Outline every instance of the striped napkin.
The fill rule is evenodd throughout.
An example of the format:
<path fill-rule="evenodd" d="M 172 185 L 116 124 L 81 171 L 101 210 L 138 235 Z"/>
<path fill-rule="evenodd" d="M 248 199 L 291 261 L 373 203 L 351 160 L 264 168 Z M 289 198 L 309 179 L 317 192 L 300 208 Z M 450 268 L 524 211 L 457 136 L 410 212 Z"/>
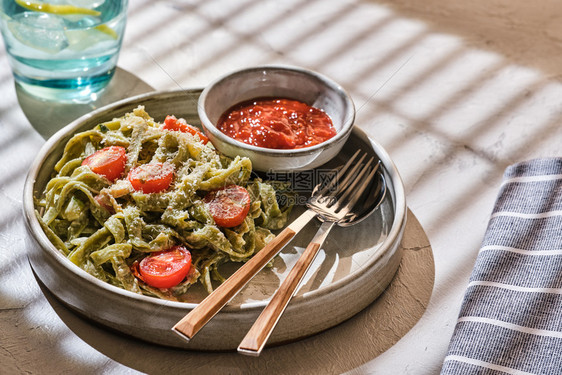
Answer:
<path fill-rule="evenodd" d="M 562 158 L 550 159 L 536 159 L 511 166 L 506 170 L 503 182 L 489 222 L 485 237 L 473 270 L 441 374 L 562 374 Z"/>

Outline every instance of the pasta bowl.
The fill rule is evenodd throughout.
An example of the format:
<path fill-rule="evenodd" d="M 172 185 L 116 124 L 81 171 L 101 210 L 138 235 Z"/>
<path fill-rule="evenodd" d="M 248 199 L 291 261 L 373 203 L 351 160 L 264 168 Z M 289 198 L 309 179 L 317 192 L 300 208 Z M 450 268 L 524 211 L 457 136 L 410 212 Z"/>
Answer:
<path fill-rule="evenodd" d="M 200 125 L 197 110 L 197 103 L 202 90 L 191 90 L 151 93 L 124 100 L 96 110 L 76 120 L 51 137 L 40 150 L 28 173 L 24 188 L 23 200 L 24 216 L 29 235 L 26 239 L 30 264 L 37 277 L 54 296 L 75 312 L 108 328 L 137 339 L 172 347 L 197 350 L 235 350 L 237 346 L 288 273 L 320 224 L 311 222 L 277 257 L 270 268 L 262 270 L 249 284 L 188 343 L 170 329 L 207 295 L 205 290 L 197 285 L 189 289 L 189 298 L 184 302 L 169 301 L 130 292 L 101 281 L 70 262 L 47 238 L 37 218 L 35 202 L 41 195 L 52 174 L 53 167 L 62 155 L 64 147 L 73 134 L 92 128 L 99 123 L 118 117 L 142 104 L 158 122 L 170 114 L 185 118 L 191 124 Z M 360 148 L 381 161 L 389 192 L 377 211 L 361 222 L 350 228 L 337 228 L 332 232 L 270 338 L 271 345 L 292 341 L 326 330 L 350 318 L 370 304 L 381 294 L 391 281 L 400 263 L 402 252 L 400 244 L 406 221 L 406 204 L 403 186 L 399 175 L 391 159 L 382 147 L 356 128 L 351 133 L 340 151 L 328 165 L 322 165 L 320 169 L 335 167 Z M 304 207 L 296 206 L 291 215 L 295 218 L 304 211 Z M 225 276 L 235 271 L 236 265 L 224 270 Z"/>
<path fill-rule="evenodd" d="M 203 91 L 199 99 L 198 111 L 203 129 L 218 150 L 229 156 L 239 155 L 248 157 L 252 162 L 254 169 L 260 171 L 293 171 L 313 169 L 329 161 L 341 150 L 351 132 L 355 117 L 355 108 L 351 98 L 342 87 L 329 78 L 313 71 L 291 66 L 262 66 L 236 71 L 219 78 L 207 86 Z M 224 113 L 235 105 L 257 98 L 285 98 L 299 101 L 323 111 L 331 118 L 336 134 L 331 138 L 319 144 L 296 149 L 282 149 L 258 147 L 232 138 L 217 128 L 217 124 Z"/>

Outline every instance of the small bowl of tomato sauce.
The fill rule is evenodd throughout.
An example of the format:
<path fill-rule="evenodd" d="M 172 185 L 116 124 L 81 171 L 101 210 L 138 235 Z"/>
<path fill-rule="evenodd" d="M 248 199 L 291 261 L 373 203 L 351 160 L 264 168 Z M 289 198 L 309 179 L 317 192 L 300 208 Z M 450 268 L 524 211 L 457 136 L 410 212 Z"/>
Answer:
<path fill-rule="evenodd" d="M 351 98 L 342 87 L 329 78 L 313 71 L 297 67 L 285 66 L 259 66 L 233 72 L 216 80 L 204 89 L 199 99 L 198 112 L 205 133 L 217 149 L 225 155 L 233 157 L 237 155 L 249 157 L 253 164 L 253 169 L 261 171 L 295 171 L 315 168 L 327 162 L 339 153 L 351 132 L 355 117 L 355 108 Z"/>

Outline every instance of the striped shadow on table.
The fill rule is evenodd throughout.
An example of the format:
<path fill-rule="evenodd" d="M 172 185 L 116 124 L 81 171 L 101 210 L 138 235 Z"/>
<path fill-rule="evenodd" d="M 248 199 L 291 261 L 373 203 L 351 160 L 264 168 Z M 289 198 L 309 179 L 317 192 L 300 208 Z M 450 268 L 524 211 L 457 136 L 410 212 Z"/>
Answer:
<path fill-rule="evenodd" d="M 499 194 L 492 213 L 483 243 L 473 270 L 441 374 L 562 374 L 562 158 L 532 160 L 511 166 L 506 170 Z"/>

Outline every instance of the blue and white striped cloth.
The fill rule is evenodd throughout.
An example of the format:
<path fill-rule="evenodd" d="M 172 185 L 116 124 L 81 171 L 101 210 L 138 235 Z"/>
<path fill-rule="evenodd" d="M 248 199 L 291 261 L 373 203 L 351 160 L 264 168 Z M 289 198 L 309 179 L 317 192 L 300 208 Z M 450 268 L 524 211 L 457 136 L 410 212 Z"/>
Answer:
<path fill-rule="evenodd" d="M 473 270 L 441 374 L 562 374 L 562 158 L 532 160 L 511 166 L 506 170 L 501 188 L 491 216 L 484 240 Z"/>

